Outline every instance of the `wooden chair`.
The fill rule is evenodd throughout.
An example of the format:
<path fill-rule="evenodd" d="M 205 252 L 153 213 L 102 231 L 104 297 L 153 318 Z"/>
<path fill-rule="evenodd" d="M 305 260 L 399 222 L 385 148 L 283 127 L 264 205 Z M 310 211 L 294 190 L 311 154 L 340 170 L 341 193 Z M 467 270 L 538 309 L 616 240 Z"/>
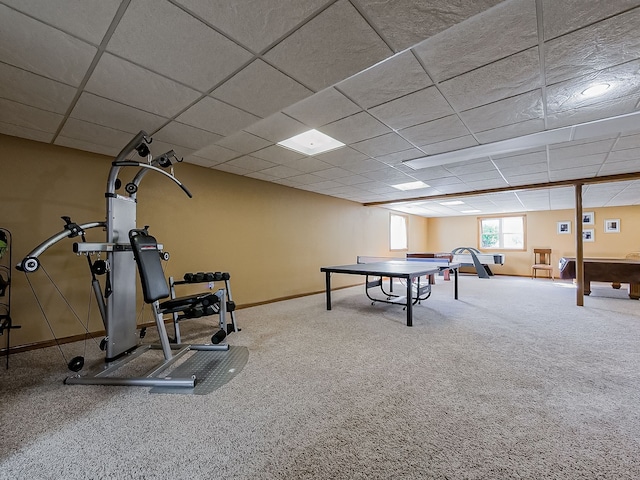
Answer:
<path fill-rule="evenodd" d="M 532 278 L 536 278 L 536 274 L 538 270 L 548 271 L 548 275 L 553 281 L 553 267 L 551 263 L 551 249 L 546 249 L 534 248 L 534 263 L 532 266 Z"/>

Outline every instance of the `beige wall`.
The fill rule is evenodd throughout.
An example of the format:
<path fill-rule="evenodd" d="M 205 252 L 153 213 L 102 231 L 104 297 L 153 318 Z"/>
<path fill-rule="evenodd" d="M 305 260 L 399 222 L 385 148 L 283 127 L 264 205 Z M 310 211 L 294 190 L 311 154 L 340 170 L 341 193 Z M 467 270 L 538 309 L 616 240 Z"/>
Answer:
<path fill-rule="evenodd" d="M 138 193 L 138 226 L 149 225 L 151 231 L 171 254 L 165 273 L 179 277 L 189 271 L 230 271 L 234 299 L 239 306 L 324 290 L 324 276 L 319 270 L 321 266 L 355 262 L 356 255 L 399 256 L 403 254 L 389 251 L 388 229 L 389 211 L 235 175 L 183 163 L 176 166 L 176 177 L 190 189 L 194 198 L 190 199 L 166 177 L 151 173 L 144 178 Z M 63 229 L 62 215 L 70 216 L 77 223 L 105 220 L 105 190 L 111 158 L 56 146 L 0 135 L 1 170 L 0 225 L 11 230 L 14 238 L 13 264 L 46 239 Z M 45 270 L 69 300 L 80 320 L 86 322 L 89 316 L 91 332 L 103 329 L 93 301 L 89 315 L 90 279 L 86 258 L 72 254 L 72 239 L 65 239 L 41 255 L 43 268 L 28 275 L 58 338 L 82 333 L 83 329 L 47 279 Z M 48 340 L 52 337 L 23 273 L 13 270 L 12 317 L 23 328 L 12 332 L 12 346 L 18 346 Z M 427 219 L 409 216 L 409 251 L 427 250 Z M 337 287 L 360 282 L 357 277 L 335 276 L 333 284 Z M 105 234 L 99 228 L 87 231 L 87 241 L 105 241 Z M 125 184 L 136 169 L 125 169 L 122 177 Z M 137 323 L 150 320 L 148 308 Z"/>
<path fill-rule="evenodd" d="M 554 275 L 558 275 L 558 261 L 563 256 L 575 256 L 575 233 L 576 227 L 574 210 L 560 210 L 556 211 L 525 212 L 527 226 L 526 251 L 498 251 L 506 255 L 506 265 L 491 267 L 496 274 L 518 275 L 525 276 L 530 275 L 533 258 L 533 248 L 552 248 L 552 263 L 555 267 Z M 593 228 L 595 232 L 595 242 L 584 242 L 584 257 L 620 258 L 633 251 L 640 251 L 640 207 L 634 206 L 605 208 L 583 209 L 595 212 L 595 225 L 584 225 L 584 228 Z M 429 235 L 428 246 L 429 251 L 450 251 L 457 247 L 471 247 L 478 248 L 478 217 L 472 216 L 462 217 L 434 218 L 428 219 L 428 231 Z M 620 233 L 604 233 L 604 219 L 620 219 Z M 557 224 L 561 221 L 571 221 L 571 234 L 557 234 Z"/>

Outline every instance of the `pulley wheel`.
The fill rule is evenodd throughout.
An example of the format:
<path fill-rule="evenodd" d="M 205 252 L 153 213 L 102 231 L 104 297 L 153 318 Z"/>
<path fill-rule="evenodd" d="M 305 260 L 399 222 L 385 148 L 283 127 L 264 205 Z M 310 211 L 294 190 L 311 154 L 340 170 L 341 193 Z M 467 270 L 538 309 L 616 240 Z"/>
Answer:
<path fill-rule="evenodd" d="M 76 372 L 80 371 L 83 368 L 84 364 L 84 357 L 80 356 L 75 356 L 77 357 L 72 358 L 68 365 L 69 370 Z"/>

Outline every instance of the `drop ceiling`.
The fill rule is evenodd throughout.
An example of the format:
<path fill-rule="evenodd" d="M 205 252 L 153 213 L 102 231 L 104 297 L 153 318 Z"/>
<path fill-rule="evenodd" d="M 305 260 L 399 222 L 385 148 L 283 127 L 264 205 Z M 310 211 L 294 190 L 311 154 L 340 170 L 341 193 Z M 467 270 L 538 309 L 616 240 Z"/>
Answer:
<path fill-rule="evenodd" d="M 154 136 L 154 154 L 174 149 L 187 163 L 366 204 L 389 201 L 389 207 L 429 217 L 464 214 L 470 210 L 491 213 L 574 208 L 574 187 L 524 189 L 476 195 L 472 192 L 640 172 L 640 0 L 591 1 L 579 0 L 460 0 L 456 2 L 389 0 L 0 0 L 0 133 L 113 156 L 141 129 Z M 640 205 L 640 181 L 633 179 L 584 186 L 584 207 Z M 302 155 L 275 144 L 313 128 L 346 144 L 343 148 L 314 156 Z M 582 93 L 593 84 L 610 85 L 603 95 L 587 96 Z M 403 192 L 392 185 L 419 181 L 430 186 Z M 589 133 L 560 138 L 556 133 L 577 125 Z M 462 205 L 443 206 L 441 197 L 461 195 Z M 505 141 L 521 146 L 505 151 Z"/>

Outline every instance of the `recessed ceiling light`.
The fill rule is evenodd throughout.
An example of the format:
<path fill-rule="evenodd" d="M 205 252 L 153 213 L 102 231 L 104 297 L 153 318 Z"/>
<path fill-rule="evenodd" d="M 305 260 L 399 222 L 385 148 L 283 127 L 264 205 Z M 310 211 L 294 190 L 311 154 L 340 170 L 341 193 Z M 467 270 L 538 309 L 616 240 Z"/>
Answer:
<path fill-rule="evenodd" d="M 582 91 L 581 94 L 584 96 L 590 97 L 600 95 L 610 88 L 610 84 L 606 83 L 601 83 L 603 84 L 599 84 L 593 85 Z"/>
<path fill-rule="evenodd" d="M 472 210 L 464 210 L 459 213 L 463 213 L 470 214 L 473 213 L 479 213 L 482 211 L 480 210 L 474 209 Z"/>
<path fill-rule="evenodd" d="M 414 181 L 416 182 L 411 182 L 400 184 L 392 185 L 394 188 L 405 191 L 408 190 L 412 190 L 422 188 L 426 188 L 430 186 L 421 181 Z"/>
<path fill-rule="evenodd" d="M 459 201 L 453 201 L 441 202 L 440 205 L 446 206 L 459 205 L 464 204 L 464 202 L 457 200 Z"/>
<path fill-rule="evenodd" d="M 336 149 L 345 146 L 345 144 L 325 134 L 314 129 L 308 131 L 295 136 L 277 143 L 280 146 L 308 155 L 314 155 Z"/>

